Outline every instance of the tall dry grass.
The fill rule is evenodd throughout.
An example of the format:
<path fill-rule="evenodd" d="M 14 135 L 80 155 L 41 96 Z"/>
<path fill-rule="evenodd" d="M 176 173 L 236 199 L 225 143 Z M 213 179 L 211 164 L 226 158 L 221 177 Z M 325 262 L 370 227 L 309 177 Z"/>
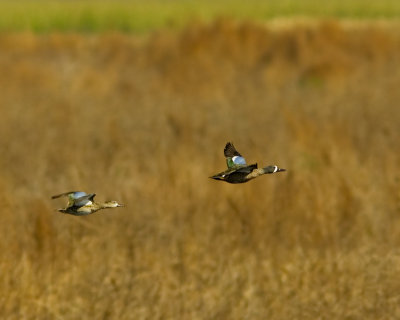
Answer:
<path fill-rule="evenodd" d="M 399 164 L 400 38 L 398 28 L 383 28 L 372 25 L 345 28 L 333 22 L 278 28 L 222 20 L 210 25 L 192 25 L 179 34 L 158 32 L 146 40 L 119 34 L 92 35 L 54 34 L 47 35 L 17 34 L 0 36 L 0 166 L 0 196 L 2 207 L 0 218 L 0 314 L 7 319 L 391 319 L 400 318 L 400 185 Z M 285 173 L 262 177 L 243 185 L 231 185 L 208 180 L 208 176 L 224 169 L 223 145 L 231 140 L 250 163 L 277 164 L 289 170 Z M 85 218 L 58 214 L 54 209 L 65 204 L 50 200 L 50 195 L 75 189 L 98 193 L 98 200 L 113 199 L 126 203 L 126 208 L 100 212 Z"/>

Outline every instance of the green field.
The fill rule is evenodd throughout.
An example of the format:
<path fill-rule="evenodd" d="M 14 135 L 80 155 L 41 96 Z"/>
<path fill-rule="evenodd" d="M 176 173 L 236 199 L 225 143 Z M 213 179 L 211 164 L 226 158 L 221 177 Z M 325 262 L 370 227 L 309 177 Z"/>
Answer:
<path fill-rule="evenodd" d="M 172 28 L 179 28 L 193 20 L 205 22 L 223 16 L 237 19 L 266 20 L 275 18 L 290 17 L 357 19 L 398 19 L 400 15 L 400 2 L 395 0 L 371 1 L 354 0 L 350 1 L 336 0 L 323 2 L 312 0 L 297 1 L 293 0 L 271 1 L 261 1 L 253 0 L 247 1 L 231 0 L 215 1 L 207 0 L 199 2 L 174 0 L 166 1 L 159 0 L 141 1 L 42 1 L 0 1 L 0 31 L 22 31 L 29 30 L 37 32 L 64 31 L 94 32 L 101 31 L 119 31 L 141 33 L 165 27 Z"/>

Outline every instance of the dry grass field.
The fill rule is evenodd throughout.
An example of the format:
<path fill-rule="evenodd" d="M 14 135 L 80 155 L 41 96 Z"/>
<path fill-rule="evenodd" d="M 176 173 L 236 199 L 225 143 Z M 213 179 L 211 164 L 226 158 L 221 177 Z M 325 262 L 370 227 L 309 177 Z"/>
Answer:
<path fill-rule="evenodd" d="M 179 32 L 158 32 L 144 38 L 120 33 L 88 34 L 0 34 L 0 197 L 2 206 L 0 217 L 0 313 L 4 319 L 394 319 L 400 319 L 400 25 L 344 25 L 333 22 L 288 25 L 284 28 L 220 19 L 212 24 L 193 24 Z M 249 162 L 278 165 L 289 170 L 240 185 L 230 185 L 207 178 L 225 168 L 223 146 L 231 140 Z M 114 199 L 127 206 L 82 217 L 60 214 L 54 210 L 64 205 L 63 200 L 50 200 L 50 195 L 74 189 L 97 193 L 97 200 Z"/>

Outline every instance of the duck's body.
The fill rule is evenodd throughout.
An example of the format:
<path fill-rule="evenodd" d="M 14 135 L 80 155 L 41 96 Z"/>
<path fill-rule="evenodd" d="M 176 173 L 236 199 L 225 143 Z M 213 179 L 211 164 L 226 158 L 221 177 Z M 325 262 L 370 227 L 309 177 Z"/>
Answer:
<path fill-rule="evenodd" d="M 226 158 L 228 169 L 225 171 L 212 176 L 210 178 L 217 180 L 225 181 L 229 183 L 235 184 L 240 183 L 244 183 L 257 177 L 264 174 L 269 174 L 284 171 L 286 170 L 281 168 L 277 166 L 273 165 L 262 168 L 258 168 L 258 164 L 247 165 L 245 160 L 235 148 L 232 143 L 228 142 L 224 149 L 224 154 Z"/>
<path fill-rule="evenodd" d="M 52 196 L 52 199 L 58 198 L 63 196 L 67 196 L 69 200 L 66 208 L 58 209 L 58 211 L 63 213 L 81 216 L 84 215 L 88 215 L 93 213 L 101 209 L 109 208 L 113 208 L 123 206 L 123 205 L 115 201 L 109 201 L 102 203 L 94 202 L 94 198 L 96 194 L 86 194 L 85 192 L 77 191 L 73 191 Z"/>

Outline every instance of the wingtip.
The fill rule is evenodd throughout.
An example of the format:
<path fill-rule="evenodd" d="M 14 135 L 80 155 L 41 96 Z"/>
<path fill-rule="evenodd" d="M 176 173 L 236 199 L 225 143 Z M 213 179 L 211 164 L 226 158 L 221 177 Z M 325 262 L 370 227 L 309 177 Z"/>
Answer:
<path fill-rule="evenodd" d="M 234 146 L 232 142 L 228 141 L 225 145 L 224 149 L 233 148 L 234 148 Z"/>
<path fill-rule="evenodd" d="M 227 142 L 224 149 L 224 156 L 226 157 L 241 156 L 241 154 L 237 151 L 232 142 Z"/>
<path fill-rule="evenodd" d="M 53 199 L 59 198 L 63 196 L 67 196 L 71 194 L 71 193 L 75 193 L 80 191 L 71 191 L 69 192 L 65 192 L 60 194 L 54 195 L 50 198 Z"/>

